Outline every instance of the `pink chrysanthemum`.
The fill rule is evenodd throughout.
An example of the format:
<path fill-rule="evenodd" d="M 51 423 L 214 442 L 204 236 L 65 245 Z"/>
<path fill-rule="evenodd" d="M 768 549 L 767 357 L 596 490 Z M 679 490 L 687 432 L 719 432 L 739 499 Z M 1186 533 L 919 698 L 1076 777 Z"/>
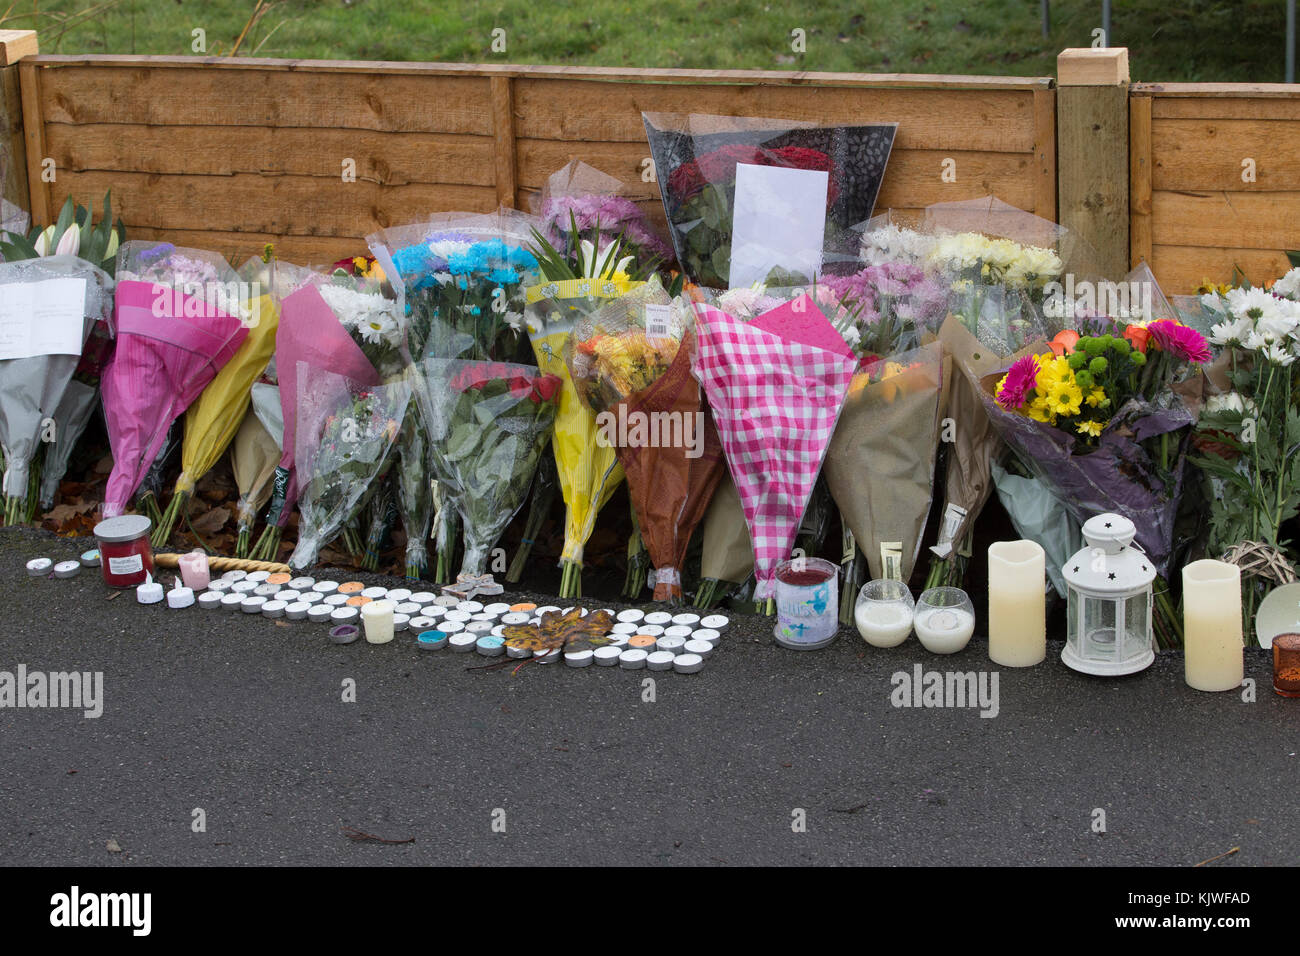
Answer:
<path fill-rule="evenodd" d="M 1016 410 L 1021 408 L 1026 402 L 1036 386 L 1039 369 L 1038 358 L 1032 354 L 1019 359 L 1010 367 L 997 392 L 996 397 L 998 404 L 1007 409 Z"/>
<path fill-rule="evenodd" d="M 1211 352 L 1205 339 L 1197 330 L 1169 319 L 1161 319 L 1150 323 L 1147 328 L 1159 349 L 1172 355 L 1178 359 L 1197 363 L 1208 362 L 1211 358 Z"/>

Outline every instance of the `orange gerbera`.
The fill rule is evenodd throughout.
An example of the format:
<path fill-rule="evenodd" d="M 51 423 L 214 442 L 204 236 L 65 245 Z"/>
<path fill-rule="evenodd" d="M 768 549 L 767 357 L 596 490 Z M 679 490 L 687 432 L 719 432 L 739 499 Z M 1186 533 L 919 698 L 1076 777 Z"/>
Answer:
<path fill-rule="evenodd" d="M 1129 323 L 1125 329 L 1123 334 L 1124 338 L 1128 340 L 1134 349 L 1145 354 L 1146 353 L 1151 333 L 1147 328 Z"/>
<path fill-rule="evenodd" d="M 1070 329 L 1059 331 L 1049 344 L 1054 355 L 1059 358 L 1067 354 L 1072 354 L 1080 337 L 1077 331 Z"/>

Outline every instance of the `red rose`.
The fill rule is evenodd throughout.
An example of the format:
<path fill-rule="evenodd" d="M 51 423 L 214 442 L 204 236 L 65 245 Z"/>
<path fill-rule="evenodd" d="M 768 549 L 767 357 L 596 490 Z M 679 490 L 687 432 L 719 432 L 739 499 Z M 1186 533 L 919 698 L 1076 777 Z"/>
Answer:
<path fill-rule="evenodd" d="M 533 384 L 533 390 L 536 397 L 540 402 L 548 402 L 554 399 L 559 392 L 562 382 L 558 376 L 552 375 L 544 375 L 535 380 Z"/>

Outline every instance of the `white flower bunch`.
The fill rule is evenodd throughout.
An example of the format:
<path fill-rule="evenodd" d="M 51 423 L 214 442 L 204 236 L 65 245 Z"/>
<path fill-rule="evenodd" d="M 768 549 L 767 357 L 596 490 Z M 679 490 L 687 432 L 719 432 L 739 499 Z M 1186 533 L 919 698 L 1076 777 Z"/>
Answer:
<path fill-rule="evenodd" d="M 1047 247 L 1027 246 L 1005 238 L 990 238 L 979 233 L 967 232 L 942 237 L 936 243 L 928 259 L 928 264 L 945 273 L 955 273 L 969 277 L 978 276 L 983 282 L 1019 288 L 1040 288 L 1060 275 L 1064 265 L 1055 251 Z"/>
<path fill-rule="evenodd" d="M 931 254 L 937 241 L 934 236 L 894 225 L 889 224 L 862 234 L 859 255 L 865 264 L 873 266 L 891 262 L 902 262 L 917 265 L 923 264 Z"/>
<path fill-rule="evenodd" d="M 396 303 L 377 293 L 362 292 L 340 284 L 327 282 L 317 286 L 321 296 L 347 329 L 357 332 L 368 343 L 399 348 L 401 341 L 401 327 L 396 310 Z"/>
<path fill-rule="evenodd" d="M 1280 366 L 1290 365 L 1300 353 L 1300 302 L 1261 288 L 1233 288 L 1224 295 L 1209 293 L 1202 296 L 1202 302 L 1211 311 L 1224 316 L 1224 320 L 1211 326 L 1208 338 L 1211 343 L 1222 346 L 1231 346 L 1259 352 L 1267 361 Z"/>

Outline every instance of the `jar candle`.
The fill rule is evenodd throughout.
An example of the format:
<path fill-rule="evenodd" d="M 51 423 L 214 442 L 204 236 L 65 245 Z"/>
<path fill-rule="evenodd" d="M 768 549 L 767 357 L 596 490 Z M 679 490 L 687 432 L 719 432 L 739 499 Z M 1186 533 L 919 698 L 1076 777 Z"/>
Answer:
<path fill-rule="evenodd" d="M 371 644 L 384 644 L 393 641 L 395 628 L 394 621 L 394 603 L 386 600 L 378 600 L 365 603 L 360 610 L 365 631 L 366 641 Z"/>
<path fill-rule="evenodd" d="M 989 579 L 989 655 L 993 662 L 1006 667 L 1023 667 L 1037 665 L 1046 657 L 1046 604 L 1045 551 L 1035 541 L 1023 540 L 1006 542 L 995 542 L 988 549 Z"/>
<path fill-rule="evenodd" d="M 1272 646 L 1274 670 L 1274 690 L 1278 695 L 1289 698 L 1300 698 L 1300 634 L 1288 633 L 1274 636 Z"/>
<path fill-rule="evenodd" d="M 136 587 L 152 576 L 154 569 L 153 555 L 149 537 L 151 522 L 146 515 L 122 515 L 99 522 L 94 530 L 99 546 L 103 578 L 108 586 L 116 588 Z"/>
<path fill-rule="evenodd" d="M 914 615 L 914 628 L 922 646 L 932 653 L 941 654 L 950 654 L 959 652 L 966 646 L 974 632 L 975 620 L 972 604 L 963 590 L 953 587 L 938 587 L 924 591 L 917 602 Z"/>
<path fill-rule="evenodd" d="M 1183 567 L 1184 603 L 1184 659 L 1186 683 L 1194 689 L 1211 692 L 1232 690 L 1240 686 L 1244 677 L 1244 654 L 1240 570 L 1237 566 L 1216 560 L 1205 559 L 1193 562 Z"/>

